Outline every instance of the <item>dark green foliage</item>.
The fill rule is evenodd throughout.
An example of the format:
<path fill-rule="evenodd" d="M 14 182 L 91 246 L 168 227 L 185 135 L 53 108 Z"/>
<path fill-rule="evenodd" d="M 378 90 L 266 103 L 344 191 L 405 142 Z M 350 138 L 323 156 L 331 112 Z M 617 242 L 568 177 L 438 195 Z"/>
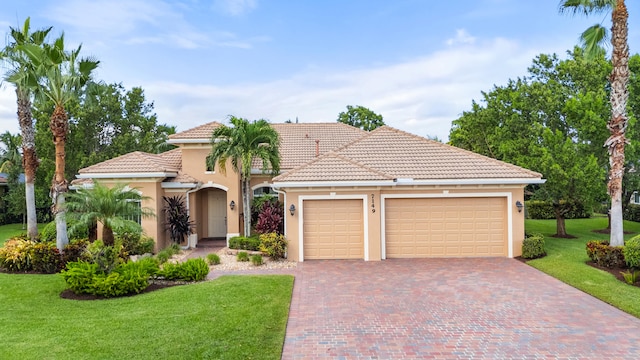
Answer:
<path fill-rule="evenodd" d="M 636 204 L 628 204 L 623 215 L 624 215 L 624 219 L 627 220 L 636 222 L 640 222 L 640 205 Z"/>
<path fill-rule="evenodd" d="M 626 264 L 623 253 L 623 247 L 611 246 L 605 241 L 592 240 L 592 241 L 587 242 L 586 246 L 587 254 L 591 260 L 600 266 L 611 268 L 624 268 Z"/>
<path fill-rule="evenodd" d="M 78 224 L 78 221 L 74 218 L 70 216 L 67 220 L 67 225 L 69 230 L 68 235 L 70 240 L 88 238 L 88 227 L 84 224 Z M 48 241 L 56 242 L 56 225 L 55 221 L 49 221 L 40 232 L 39 237 L 41 241 L 50 242 Z"/>
<path fill-rule="evenodd" d="M 252 199 L 251 206 L 251 216 L 252 224 L 254 224 L 258 221 L 258 217 L 263 206 L 267 203 L 274 203 L 279 200 L 277 196 L 269 195 L 259 195 L 261 196 L 256 196 Z"/>
<path fill-rule="evenodd" d="M 209 267 L 203 259 L 199 258 L 195 259 L 188 259 L 187 261 L 180 263 L 165 263 L 162 268 L 158 273 L 158 275 L 168 280 L 197 281 L 204 280 L 209 272 Z"/>
<path fill-rule="evenodd" d="M 251 257 L 251 263 L 255 266 L 259 266 L 263 264 L 263 259 L 262 255 L 257 254 L 252 256 Z"/>
<path fill-rule="evenodd" d="M 259 238 L 260 240 L 260 251 L 264 253 L 268 256 L 273 260 L 284 258 L 286 253 L 287 243 L 284 235 L 279 234 L 275 233 L 269 233 L 265 234 L 261 234 Z"/>
<path fill-rule="evenodd" d="M 541 234 L 533 234 L 535 235 L 528 236 L 523 240 L 522 251 L 522 258 L 527 259 L 533 259 L 542 257 L 546 255 L 545 246 L 544 236 Z"/>
<path fill-rule="evenodd" d="M 136 232 L 124 232 L 124 233 L 116 235 L 116 239 L 121 241 L 125 251 L 130 255 L 140 255 L 149 253 L 153 253 L 155 245 L 155 241 L 151 238 L 140 233 Z"/>
<path fill-rule="evenodd" d="M 249 261 L 249 257 L 248 253 L 244 251 L 239 251 L 241 252 L 238 252 L 236 257 L 237 261 L 241 262 L 245 262 Z"/>
<path fill-rule="evenodd" d="M 555 219 L 556 217 L 552 201 L 529 200 L 525 202 L 528 218 L 535 219 Z M 568 201 L 561 200 L 559 205 L 568 207 L 565 214 L 565 219 L 591 218 L 591 212 L 579 201 Z"/>
<path fill-rule="evenodd" d="M 55 243 L 35 243 L 30 247 L 31 264 L 32 270 L 39 273 L 51 274 L 59 272 L 63 267 L 63 259 L 58 249 L 56 248 Z"/>
<path fill-rule="evenodd" d="M 70 290 L 77 294 L 89 294 L 93 293 L 93 279 L 98 273 L 98 268 L 97 264 L 84 261 L 79 261 L 77 262 L 71 262 L 66 264 L 66 270 L 61 273 L 61 274 Z"/>
<path fill-rule="evenodd" d="M 191 234 L 194 225 L 190 219 L 183 196 L 175 196 L 171 197 L 163 196 L 164 206 L 163 210 L 165 217 L 165 227 L 169 234 L 172 241 L 177 244 L 183 242 L 189 234 Z"/>
<path fill-rule="evenodd" d="M 91 243 L 87 246 L 85 254 L 88 256 L 90 262 L 96 264 L 98 267 L 98 271 L 105 273 L 109 273 L 119 265 L 125 261 L 128 257 L 120 243 L 117 243 L 112 246 L 105 245 L 101 240 L 96 240 L 95 242 Z"/>
<path fill-rule="evenodd" d="M 361 106 L 355 106 L 347 105 L 347 111 L 339 113 L 337 121 L 349 125 L 362 129 L 366 131 L 371 131 L 381 126 L 385 125 L 382 115 L 377 114 L 365 107 Z"/>
<path fill-rule="evenodd" d="M 284 206 L 277 199 L 273 201 L 264 202 L 260 208 L 255 228 L 257 233 L 261 234 L 274 232 L 280 234 L 284 234 Z"/>
<path fill-rule="evenodd" d="M 40 232 L 39 236 L 41 241 L 49 242 L 56 241 L 56 225 L 55 221 L 51 221 L 44 226 Z"/>
<path fill-rule="evenodd" d="M 70 243 L 65 246 L 63 253 L 63 261 L 65 264 L 69 262 L 74 262 L 82 260 L 88 260 L 90 255 L 86 254 L 86 249 L 89 244 L 88 239 L 78 239 L 74 240 L 71 240 Z"/>
<path fill-rule="evenodd" d="M 214 253 L 209 253 L 211 254 L 207 254 L 207 260 L 208 264 L 212 265 L 216 265 L 220 264 L 221 261 L 219 255 Z"/>
<path fill-rule="evenodd" d="M 640 269 L 640 235 L 638 235 L 626 241 L 626 242 L 623 248 L 623 253 L 625 261 L 628 267 L 633 268 Z"/>
<path fill-rule="evenodd" d="M 66 271 L 61 272 L 70 290 L 77 294 L 91 294 L 107 298 L 139 293 L 148 286 L 148 280 L 153 269 L 152 262 L 148 261 L 140 262 L 129 262 L 118 265 L 112 272 L 108 273 L 102 272 L 97 264 L 83 261 L 68 263 Z"/>
<path fill-rule="evenodd" d="M 229 248 L 232 249 L 245 250 L 254 251 L 258 251 L 260 246 L 260 242 L 259 238 L 253 237 L 236 236 L 229 239 Z"/>
<path fill-rule="evenodd" d="M 165 263 L 167 260 L 171 258 L 174 254 L 178 254 L 180 251 L 179 247 L 175 244 L 173 244 L 173 245 L 159 251 L 156 257 L 161 264 Z"/>

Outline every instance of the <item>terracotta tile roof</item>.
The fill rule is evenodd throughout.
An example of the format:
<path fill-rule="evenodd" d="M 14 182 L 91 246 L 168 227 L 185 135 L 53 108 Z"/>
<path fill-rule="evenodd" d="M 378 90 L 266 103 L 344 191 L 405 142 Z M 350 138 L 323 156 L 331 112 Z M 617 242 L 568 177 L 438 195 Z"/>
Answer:
<path fill-rule="evenodd" d="M 177 176 L 172 178 L 168 178 L 164 180 L 164 182 L 168 182 L 187 183 L 198 183 L 197 179 L 185 173 L 179 172 Z"/>
<path fill-rule="evenodd" d="M 322 173 L 322 179 L 334 181 L 357 181 L 380 180 L 393 180 L 393 177 L 353 161 L 345 157 L 330 151 L 325 155 L 310 163 L 293 170 L 287 175 L 282 175 L 287 179 L 283 181 L 307 181 L 307 179 L 318 178 L 317 174 Z"/>
<path fill-rule="evenodd" d="M 79 170 L 79 174 L 104 173 L 153 173 L 178 172 L 181 166 L 179 160 L 180 154 L 180 149 L 175 149 L 163 154 L 151 154 L 137 151 L 120 156 Z"/>
<path fill-rule="evenodd" d="M 168 136 L 169 140 L 176 140 L 199 139 L 207 139 L 207 144 L 211 137 L 213 130 L 217 127 L 222 125 L 214 120 L 213 122 L 207 123 L 185 131 L 170 135 Z"/>
<path fill-rule="evenodd" d="M 93 184 L 93 179 L 86 178 L 82 178 L 80 179 L 76 179 L 72 180 L 70 184 L 73 186 L 81 186 L 87 184 Z"/>
<path fill-rule="evenodd" d="M 541 174 L 513 165 L 435 141 L 424 138 L 386 126 L 375 130 L 348 144 L 335 150 L 336 154 L 365 168 L 374 170 L 392 179 L 410 178 L 416 180 L 469 179 L 493 179 L 524 178 L 537 179 L 541 178 Z M 337 174 L 324 172 L 324 158 L 335 155 L 327 154 L 310 163 L 274 178 L 277 182 L 300 181 L 337 181 L 344 180 Z"/>

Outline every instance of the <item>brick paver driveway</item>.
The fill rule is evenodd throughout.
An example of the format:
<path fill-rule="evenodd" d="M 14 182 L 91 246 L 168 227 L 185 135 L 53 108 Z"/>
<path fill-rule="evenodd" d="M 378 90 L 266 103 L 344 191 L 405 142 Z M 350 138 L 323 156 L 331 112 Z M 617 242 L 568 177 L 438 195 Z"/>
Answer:
<path fill-rule="evenodd" d="M 640 320 L 515 260 L 494 258 L 490 259 L 436 259 L 390 260 L 379 262 L 347 261 L 309 261 L 298 265 L 283 355 L 284 359 L 341 358 L 346 359 L 404 359 L 427 358 L 478 359 L 487 358 L 498 359 L 511 358 L 640 359 Z"/>

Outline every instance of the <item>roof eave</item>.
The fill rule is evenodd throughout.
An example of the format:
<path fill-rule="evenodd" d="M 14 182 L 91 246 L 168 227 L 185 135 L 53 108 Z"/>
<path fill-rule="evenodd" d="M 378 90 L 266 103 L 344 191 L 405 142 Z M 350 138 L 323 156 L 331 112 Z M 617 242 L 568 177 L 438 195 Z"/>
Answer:
<path fill-rule="evenodd" d="M 385 180 L 361 181 L 274 181 L 273 186 L 280 188 L 326 187 L 382 186 L 425 185 L 512 185 L 541 184 L 546 182 L 546 179 L 524 178 L 499 178 L 497 179 L 446 179 L 424 180 L 403 179 Z"/>
<path fill-rule="evenodd" d="M 178 176 L 178 172 L 150 172 L 148 173 L 85 173 L 76 175 L 76 178 L 81 179 L 100 179 L 123 178 L 159 178 L 174 177 Z"/>
<path fill-rule="evenodd" d="M 172 144 L 209 144 L 211 140 L 212 139 L 209 138 L 205 139 L 171 139 L 167 140 L 167 143 Z"/>
<path fill-rule="evenodd" d="M 161 188 L 170 189 L 184 189 L 188 188 L 190 189 L 195 188 L 199 185 L 196 183 L 190 183 L 170 182 L 162 182 L 161 184 Z"/>

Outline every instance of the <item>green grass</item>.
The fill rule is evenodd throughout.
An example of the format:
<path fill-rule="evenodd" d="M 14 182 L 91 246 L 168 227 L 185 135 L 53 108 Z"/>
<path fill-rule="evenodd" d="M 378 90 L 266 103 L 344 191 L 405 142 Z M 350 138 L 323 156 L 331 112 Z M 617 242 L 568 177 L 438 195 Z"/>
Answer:
<path fill-rule="evenodd" d="M 213 281 L 169 288 L 131 297 L 106 300 L 82 301 L 61 299 L 58 294 L 66 287 L 61 275 L 28 275 L 0 274 L 0 303 L 3 310 L 0 314 L 0 336 L 3 344 L 0 348 L 1 359 L 159 359 L 172 358 L 195 359 L 280 359 L 281 355 L 293 284 L 293 276 L 224 276 Z"/>
<path fill-rule="evenodd" d="M 6 240 L 14 236 L 19 235 L 25 233 L 26 235 L 26 225 L 24 225 L 25 229 L 23 229 L 23 224 L 11 224 L 7 225 L 0 225 L 0 246 L 2 246 Z M 40 230 L 47 224 L 38 224 L 38 229 Z"/>
<path fill-rule="evenodd" d="M 555 220 L 526 220 L 525 227 L 528 233 L 537 232 L 542 233 L 545 237 L 547 256 L 543 258 L 529 261 L 528 264 L 562 281 L 637 317 L 640 317 L 640 288 L 628 285 L 618 280 L 614 276 L 607 272 L 593 268 L 585 263 L 589 260 L 585 250 L 587 240 L 604 240 L 609 238 L 609 234 L 599 234 L 591 231 L 605 228 L 607 224 L 607 218 L 599 217 L 600 218 L 567 220 L 566 225 L 568 233 L 577 237 L 576 239 L 562 239 L 549 237 L 557 230 Z M 625 235 L 625 240 L 640 233 L 640 223 L 625 221 L 624 229 L 635 234 Z"/>

